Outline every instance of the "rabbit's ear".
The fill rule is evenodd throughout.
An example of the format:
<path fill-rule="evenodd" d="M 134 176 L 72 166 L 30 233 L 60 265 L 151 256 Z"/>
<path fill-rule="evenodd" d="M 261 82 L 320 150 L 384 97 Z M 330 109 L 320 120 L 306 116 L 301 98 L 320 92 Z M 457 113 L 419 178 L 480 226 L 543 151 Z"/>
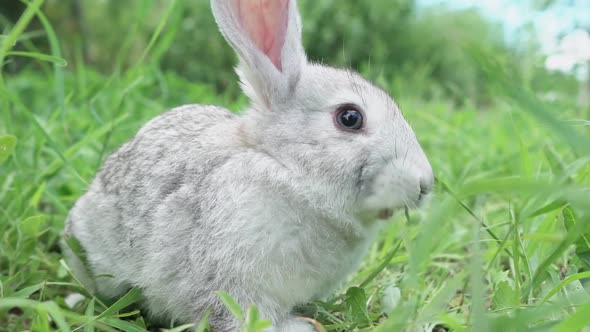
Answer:
<path fill-rule="evenodd" d="M 272 109 L 274 105 L 288 99 L 299 79 L 302 67 L 307 63 L 301 40 L 301 21 L 297 8 L 296 0 L 211 0 L 212 9 L 218 26 L 228 42 L 236 51 L 240 59 L 240 63 L 237 71 L 240 76 L 243 90 L 251 98 L 254 103 L 267 109 Z"/>

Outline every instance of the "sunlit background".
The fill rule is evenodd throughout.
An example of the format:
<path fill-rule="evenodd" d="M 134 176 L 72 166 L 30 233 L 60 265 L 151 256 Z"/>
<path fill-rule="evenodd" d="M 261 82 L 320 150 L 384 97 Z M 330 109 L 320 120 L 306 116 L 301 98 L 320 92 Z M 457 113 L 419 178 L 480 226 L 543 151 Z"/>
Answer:
<path fill-rule="evenodd" d="M 457 10 L 475 9 L 491 21 L 498 22 L 502 25 L 505 40 L 512 45 L 523 42 L 532 34 L 536 39 L 538 51 L 547 57 L 545 64 L 548 69 L 559 70 L 569 73 L 576 73 L 582 78 L 586 77 L 588 69 L 587 61 L 590 57 L 590 37 L 588 28 L 590 20 L 590 1 L 585 0 L 579 1 L 572 0 L 566 1 L 537 0 L 519 1 L 502 0 L 496 1 L 477 1 L 459 0 L 451 1 L 419 0 L 418 4 L 423 7 L 438 6 L 444 6 Z"/>

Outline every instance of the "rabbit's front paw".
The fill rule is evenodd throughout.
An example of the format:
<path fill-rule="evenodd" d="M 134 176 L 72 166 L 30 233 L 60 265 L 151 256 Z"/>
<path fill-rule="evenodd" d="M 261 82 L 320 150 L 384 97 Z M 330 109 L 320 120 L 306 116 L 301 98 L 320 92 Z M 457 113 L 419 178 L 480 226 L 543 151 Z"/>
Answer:
<path fill-rule="evenodd" d="M 318 322 L 310 318 L 298 317 L 297 318 L 293 318 L 285 322 L 279 326 L 273 329 L 272 332 L 326 332 L 322 325 Z"/>

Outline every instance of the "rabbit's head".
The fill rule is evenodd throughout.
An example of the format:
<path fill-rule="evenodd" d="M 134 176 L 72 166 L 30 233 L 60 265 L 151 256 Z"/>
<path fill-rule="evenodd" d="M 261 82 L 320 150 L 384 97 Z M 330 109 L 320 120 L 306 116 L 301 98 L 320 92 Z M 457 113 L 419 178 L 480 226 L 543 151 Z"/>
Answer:
<path fill-rule="evenodd" d="M 262 150 L 287 167 L 296 169 L 308 177 L 314 188 L 325 197 L 332 209 L 338 209 L 355 214 L 365 220 L 389 217 L 394 209 L 418 206 L 431 191 L 433 184 L 432 169 L 413 132 L 395 103 L 388 94 L 352 71 L 333 68 L 308 62 L 301 41 L 301 22 L 295 0 L 211 0 L 213 12 L 222 33 L 239 56 L 238 72 L 243 90 L 253 103 L 243 130 L 249 144 Z"/>

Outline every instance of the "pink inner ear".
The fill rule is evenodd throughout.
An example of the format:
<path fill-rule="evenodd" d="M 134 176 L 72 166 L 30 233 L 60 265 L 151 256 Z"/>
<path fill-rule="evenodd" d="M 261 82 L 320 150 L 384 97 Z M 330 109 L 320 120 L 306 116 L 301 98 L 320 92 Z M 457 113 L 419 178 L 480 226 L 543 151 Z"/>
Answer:
<path fill-rule="evenodd" d="M 284 46 L 288 23 L 289 0 L 236 0 L 237 11 L 241 25 L 249 37 L 264 54 L 268 57 L 278 70 L 282 71 L 281 56 L 281 52 Z"/>

